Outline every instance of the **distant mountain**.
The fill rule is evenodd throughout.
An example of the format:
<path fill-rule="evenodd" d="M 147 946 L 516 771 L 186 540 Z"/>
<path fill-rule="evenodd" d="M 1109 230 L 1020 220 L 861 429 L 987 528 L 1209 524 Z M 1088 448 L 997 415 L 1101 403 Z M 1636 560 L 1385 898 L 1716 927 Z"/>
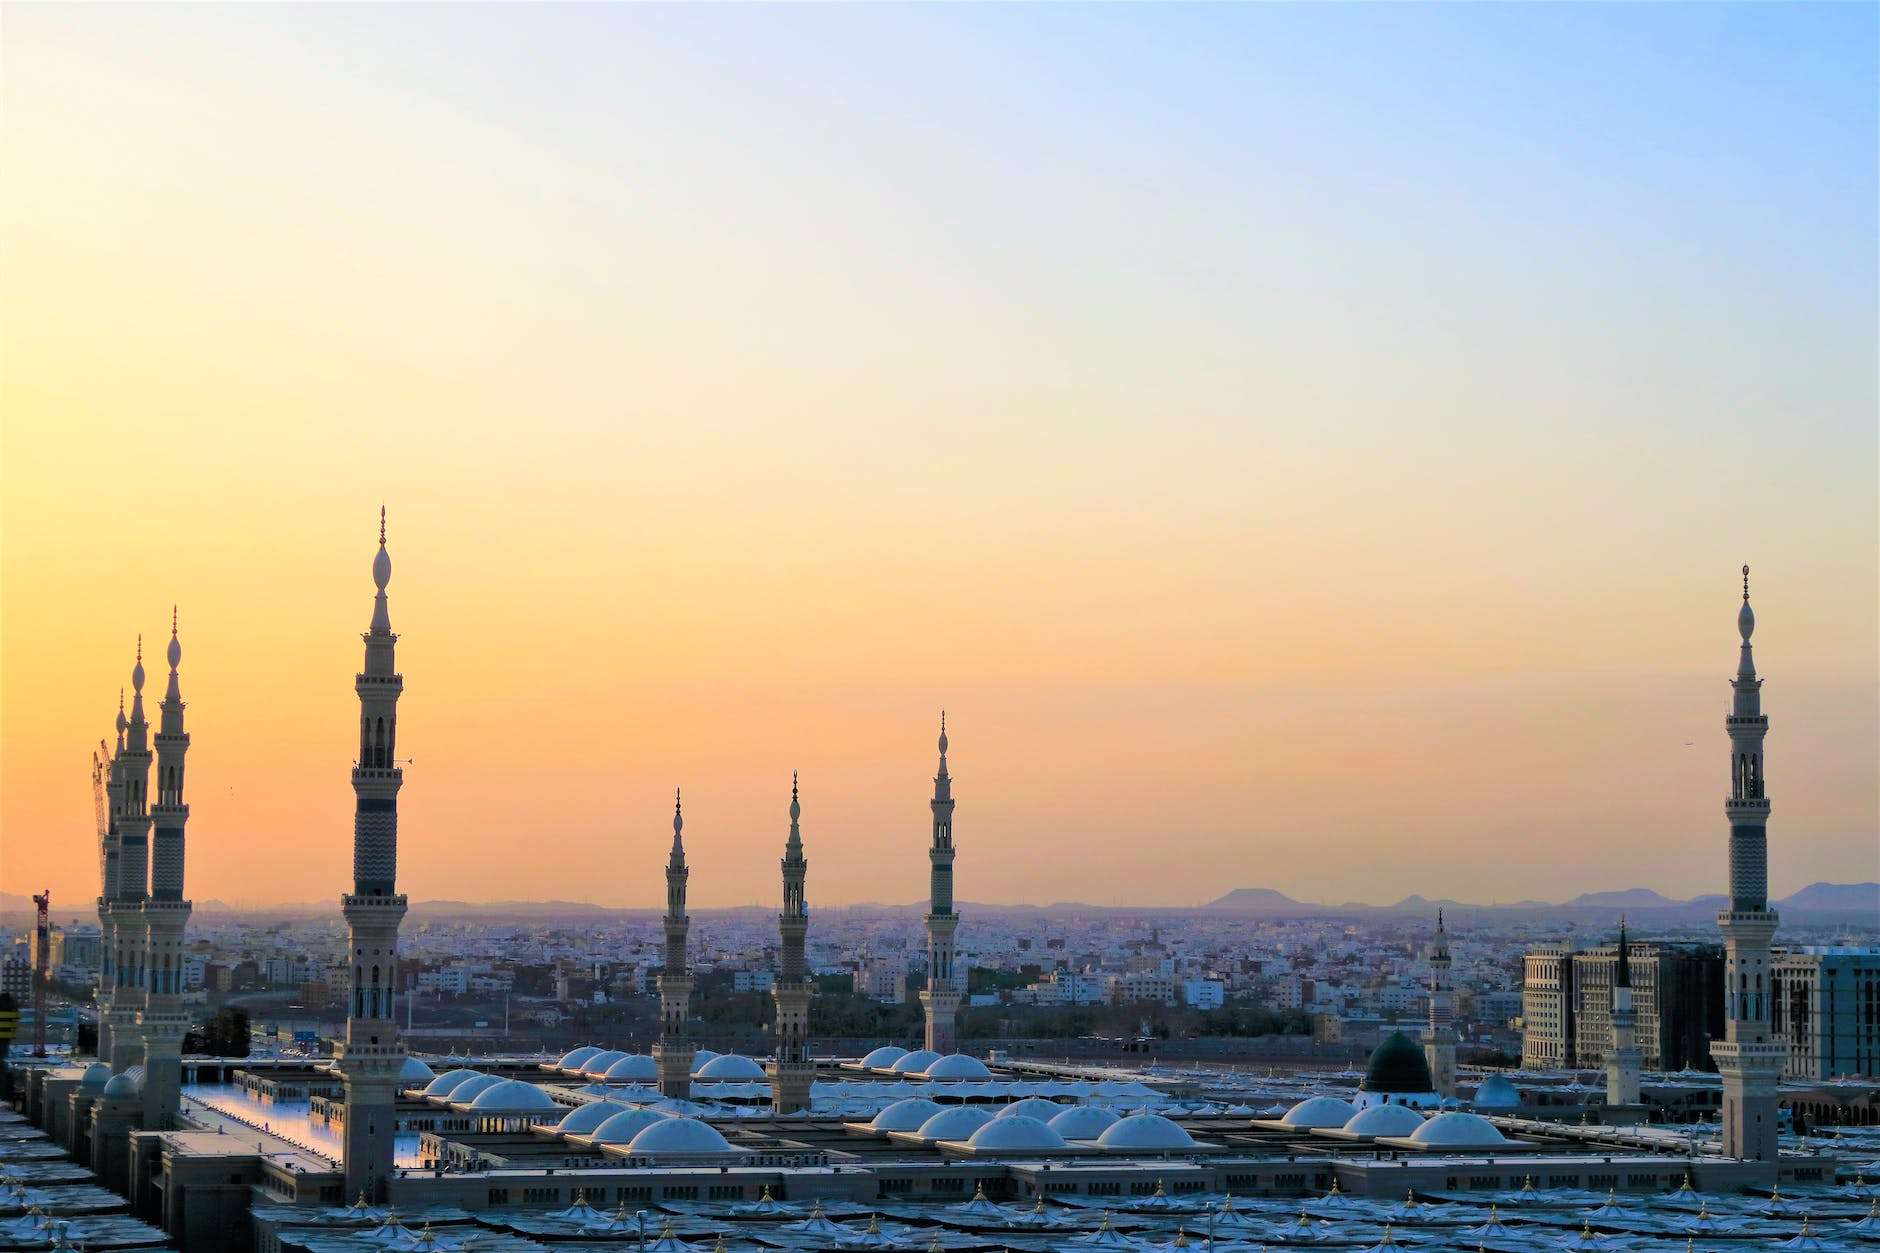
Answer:
<path fill-rule="evenodd" d="M 1289 913 L 1315 910 L 1323 907 L 1312 906 L 1295 900 L 1275 890 L 1266 888 L 1239 888 L 1205 905 L 1203 909 L 1239 912 Z"/>
<path fill-rule="evenodd" d="M 1478 914 L 1509 915 L 1562 920 L 1578 915 L 1590 915 L 1605 923 L 1624 913 L 1660 924 L 1708 919 L 1727 904 L 1727 896 L 1709 894 L 1678 901 L 1646 887 L 1589 892 L 1560 903 L 1529 900 L 1485 905 L 1412 895 L 1386 906 L 1352 902 L 1335 905 L 1302 902 L 1269 888 L 1241 888 L 1198 908 L 1204 911 L 1256 914 L 1276 917 L 1327 916 L 1429 915 L 1440 909 L 1459 917 Z M 1851 922 L 1880 927 L 1880 883 L 1844 884 L 1816 883 L 1772 904 L 1788 921 Z"/>
<path fill-rule="evenodd" d="M 1589 907 L 1631 909 L 1653 909 L 1678 907 L 1687 904 L 1667 897 L 1651 889 L 1643 888 L 1630 888 L 1621 890 L 1601 891 L 1581 894 L 1563 903 L 1567 907 Z"/>
<path fill-rule="evenodd" d="M 1880 883 L 1838 884 L 1816 882 L 1775 903 L 1777 910 L 1803 910 L 1854 913 L 1866 913 L 1880 923 Z"/>

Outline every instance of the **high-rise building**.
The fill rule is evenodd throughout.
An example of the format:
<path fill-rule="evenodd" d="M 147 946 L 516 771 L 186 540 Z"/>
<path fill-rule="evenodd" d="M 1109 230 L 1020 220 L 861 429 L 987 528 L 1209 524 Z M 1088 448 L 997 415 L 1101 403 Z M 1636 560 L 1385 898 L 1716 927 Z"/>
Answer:
<path fill-rule="evenodd" d="M 395 1019 L 398 927 L 407 909 L 406 897 L 396 892 L 397 796 L 403 781 L 395 755 L 397 707 L 404 683 L 395 666 L 396 635 L 391 631 L 386 591 L 392 573 L 382 508 L 379 544 L 372 571 L 377 593 L 365 645 L 364 667 L 354 683 L 361 707 L 359 755 L 351 774 L 356 798 L 353 891 L 341 899 L 349 934 L 348 959 L 352 972 L 346 1034 L 337 1060 L 344 1088 L 343 1170 L 347 1195 L 382 1201 L 393 1166 L 396 1092 L 406 1052 Z"/>
<path fill-rule="evenodd" d="M 1806 946 L 1776 952 L 1771 982 L 1772 1034 L 1786 1048 L 1785 1075 L 1817 1081 L 1851 1076 L 1880 1077 L 1880 947 Z"/>
<path fill-rule="evenodd" d="M 955 858 L 952 826 L 954 807 L 947 759 L 948 741 L 943 710 L 938 741 L 939 763 L 931 802 L 932 828 L 930 851 L 930 909 L 925 920 L 928 939 L 927 981 L 920 995 L 925 1013 L 924 1047 L 944 1056 L 956 1052 L 956 1025 L 961 996 L 954 974 L 957 915 L 954 908 L 953 866 Z"/>
<path fill-rule="evenodd" d="M 1533 1069 L 1605 1065 L 1612 1040 L 1612 1005 L 1618 955 L 1616 943 L 1581 949 L 1557 942 L 1528 950 L 1522 992 L 1523 1066 Z M 1722 1035 L 1722 954 L 1720 946 L 1682 943 L 1641 943 L 1627 939 L 1628 969 L 1642 1069 L 1652 1071 L 1710 1068 L 1710 1042 Z"/>
<path fill-rule="evenodd" d="M 1745 564 L 1738 624 L 1741 639 L 1738 671 L 1732 683 L 1733 705 L 1725 726 L 1731 745 L 1731 793 L 1724 803 L 1729 824 L 1729 904 L 1718 917 L 1725 944 L 1725 1038 L 1711 1047 L 1722 1082 L 1722 1138 L 1724 1155 L 1747 1161 L 1774 1162 L 1777 1156 L 1778 1081 L 1786 1058 L 1786 1047 L 1770 1038 L 1771 992 L 1771 943 L 1779 921 L 1767 895 L 1767 823 L 1771 805 L 1765 785 L 1763 745 L 1769 723 L 1760 706 L 1761 681 L 1755 670 L 1751 642 L 1755 621 L 1749 598 L 1749 567 Z"/>
<path fill-rule="evenodd" d="M 808 1056 L 808 1012 L 813 989 L 808 973 L 805 945 L 808 922 L 805 889 L 807 863 L 804 857 L 799 822 L 801 810 L 796 777 L 793 773 L 789 832 L 782 864 L 783 908 L 779 917 L 780 945 L 779 969 L 772 992 L 775 1008 L 775 1055 L 770 1065 L 773 1111 L 779 1114 L 793 1113 L 809 1107 L 814 1067 Z"/>
<path fill-rule="evenodd" d="M 1525 956 L 1522 994 L 1523 1068 L 1546 1069 L 1575 1065 L 1575 1047 L 1574 948 L 1571 944 L 1553 943 L 1530 948 Z"/>
<path fill-rule="evenodd" d="M 692 982 L 689 971 L 687 948 L 689 921 L 686 911 L 686 892 L 689 875 L 682 841 L 683 821 L 680 796 L 676 790 L 673 823 L 673 839 L 666 872 L 667 907 L 663 922 L 665 943 L 664 966 L 657 983 L 660 1006 L 660 1034 L 653 1050 L 661 1093 L 667 1098 L 689 1099 L 694 1052 L 689 1039 L 689 1011 Z"/>
<path fill-rule="evenodd" d="M 181 1045 L 188 1024 L 183 1009 L 183 936 L 193 906 L 185 897 L 185 830 L 190 810 L 184 799 L 184 762 L 191 740 L 185 729 L 178 671 L 181 652 L 174 606 L 168 651 L 169 675 L 156 736 L 157 794 L 151 813 L 154 826 L 150 896 L 142 903 L 147 946 L 144 997 L 137 1019 L 144 1046 L 143 1129 L 162 1130 L 173 1128 L 179 1108 L 181 1084 Z"/>
<path fill-rule="evenodd" d="M 1454 995 L 1451 983 L 1451 958 L 1442 912 L 1439 908 L 1438 923 L 1429 957 L 1430 977 L 1427 1025 L 1424 1048 L 1434 1090 L 1439 1096 L 1450 1097 L 1456 1095 L 1456 1065 L 1457 1035 L 1454 1024 L 1455 1014 Z"/>

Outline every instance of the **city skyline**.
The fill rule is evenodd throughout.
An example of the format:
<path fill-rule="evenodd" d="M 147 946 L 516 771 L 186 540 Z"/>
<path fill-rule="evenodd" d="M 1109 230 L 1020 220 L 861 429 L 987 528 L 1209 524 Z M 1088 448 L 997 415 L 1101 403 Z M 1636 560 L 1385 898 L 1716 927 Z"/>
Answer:
<path fill-rule="evenodd" d="M 1360 10 L 1278 5 L 1164 12 L 1015 10 L 713 13 L 643 8 L 433 10 L 418 54 L 412 11 L 14 8 L 4 57 L 8 301 L 0 597 L 0 889 L 89 901 L 97 878 L 87 753 L 108 735 L 139 631 L 156 642 L 179 604 L 191 733 L 190 894 L 235 903 L 318 900 L 346 876 L 358 639 L 372 518 L 390 505 L 407 681 L 401 884 L 415 899 L 561 898 L 658 907 L 674 785 L 684 787 L 694 905 L 772 904 L 789 771 L 802 770 L 812 906 L 926 896 L 934 719 L 950 711 L 964 901 L 1195 904 L 1248 885 L 1318 901 L 1553 898 L 1634 885 L 1720 891 L 1730 608 L 1738 565 L 1755 567 L 1780 840 L 1769 892 L 1880 877 L 1880 674 L 1876 670 L 1874 12 L 1856 6 Z"/>

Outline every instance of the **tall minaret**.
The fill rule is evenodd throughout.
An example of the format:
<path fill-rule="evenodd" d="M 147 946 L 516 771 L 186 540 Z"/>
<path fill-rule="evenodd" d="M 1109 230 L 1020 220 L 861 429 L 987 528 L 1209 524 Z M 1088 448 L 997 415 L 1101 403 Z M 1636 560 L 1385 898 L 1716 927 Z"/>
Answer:
<path fill-rule="evenodd" d="M 779 919 L 781 946 L 779 969 L 772 989 L 775 1006 L 775 1056 L 770 1066 L 774 1113 L 791 1113 L 809 1108 L 813 1070 L 808 1054 L 808 1012 L 813 990 L 807 967 L 805 942 L 808 920 L 805 894 L 806 862 L 799 828 L 800 809 L 797 781 L 793 773 L 790 827 L 782 863 L 783 909 Z"/>
<path fill-rule="evenodd" d="M 396 799 L 403 779 L 395 758 L 397 702 L 402 692 L 402 676 L 395 670 L 395 636 L 391 630 L 386 595 L 392 564 L 385 545 L 385 516 L 382 508 L 379 547 L 371 569 L 377 592 L 369 631 L 365 635 L 364 669 L 354 682 L 361 706 L 359 756 L 351 775 L 356 798 L 353 891 L 341 900 L 350 935 L 351 997 L 344 1041 L 338 1061 L 344 1085 L 345 1117 L 343 1150 L 344 1194 L 383 1202 L 394 1159 L 395 1101 L 405 1050 L 394 1020 L 398 929 L 407 908 L 406 897 L 395 892 L 397 837 Z"/>
<path fill-rule="evenodd" d="M 690 1099 L 690 1077 L 694 1053 L 689 1037 L 689 999 L 692 988 L 687 955 L 689 919 L 686 913 L 686 891 L 689 874 L 685 861 L 682 837 L 683 822 L 680 799 L 676 790 L 673 823 L 673 841 L 666 870 L 667 908 L 664 920 L 665 946 L 664 968 L 658 980 L 661 1022 L 659 1038 L 653 1049 L 661 1094 L 669 1098 Z"/>
<path fill-rule="evenodd" d="M 116 724 L 116 748 L 108 764 L 106 791 L 107 799 L 107 824 L 103 839 L 100 895 L 97 905 L 101 928 L 101 979 L 97 998 L 98 1028 L 97 1056 L 109 1064 L 114 1043 L 116 994 L 119 948 L 116 931 L 115 910 L 119 889 L 122 846 L 118 820 L 123 801 L 124 754 L 128 724 L 125 714 L 123 692 L 121 688 Z"/>
<path fill-rule="evenodd" d="M 952 830 L 953 801 L 947 759 L 948 741 L 943 710 L 938 743 L 939 766 L 930 807 L 932 812 L 932 840 L 930 848 L 930 910 L 925 920 L 928 934 L 928 970 L 926 986 L 920 995 L 925 1011 L 924 1047 L 942 1055 L 956 1052 L 956 1018 L 961 997 L 954 982 L 954 934 L 958 924 L 953 895 L 953 865 L 955 857 Z"/>
<path fill-rule="evenodd" d="M 1428 998 L 1428 1018 L 1424 1048 L 1434 1090 L 1442 1097 L 1453 1097 L 1456 1093 L 1456 1062 L 1457 1034 L 1454 1028 L 1454 1002 L 1451 984 L 1451 958 L 1442 912 L 1439 908 L 1438 923 L 1429 957 L 1430 979 Z"/>
<path fill-rule="evenodd" d="M 142 909 L 148 894 L 148 838 L 152 820 L 148 800 L 148 783 L 152 757 L 142 692 L 145 679 L 140 636 L 132 675 L 132 700 L 124 750 L 118 755 L 123 764 L 121 800 L 116 822 L 120 845 L 118 887 L 112 912 L 118 954 L 115 987 L 111 1008 L 111 1052 L 108 1060 L 114 1073 L 120 1073 L 143 1060 L 144 1046 L 137 1020 L 143 1004 L 148 935 Z"/>
<path fill-rule="evenodd" d="M 1731 713 L 1725 719 L 1731 746 L 1731 793 L 1724 804 L 1730 825 L 1729 907 L 1718 915 L 1725 946 L 1725 1039 L 1711 1046 L 1722 1082 L 1722 1132 L 1724 1155 L 1742 1160 L 1774 1162 L 1777 1156 L 1778 1081 L 1787 1050 L 1770 1039 L 1770 946 L 1779 918 L 1768 905 L 1766 826 L 1770 810 L 1763 765 L 1763 743 L 1767 730 L 1750 641 L 1755 623 L 1749 600 L 1749 567 L 1743 566 L 1743 602 L 1737 617 L 1742 644 Z"/>
<path fill-rule="evenodd" d="M 184 708 L 178 674 L 181 651 L 173 605 L 172 636 L 167 649 L 169 675 L 156 736 L 157 796 L 151 811 L 154 825 L 150 898 L 142 906 L 148 937 L 145 1000 L 138 1020 L 144 1044 L 143 1129 L 162 1130 L 173 1128 L 181 1098 L 181 1043 L 188 1025 L 181 1002 L 183 936 L 192 905 L 184 896 L 185 830 L 190 811 L 184 800 L 184 760 L 191 740 L 184 728 Z"/>
<path fill-rule="evenodd" d="M 1636 1012 L 1633 1001 L 1630 971 L 1629 948 L 1625 924 L 1622 917 L 1617 958 L 1612 984 L 1610 1014 L 1612 1041 L 1607 1056 L 1607 1102 L 1611 1105 L 1637 1105 L 1640 1101 L 1640 1052 L 1636 1045 Z"/>

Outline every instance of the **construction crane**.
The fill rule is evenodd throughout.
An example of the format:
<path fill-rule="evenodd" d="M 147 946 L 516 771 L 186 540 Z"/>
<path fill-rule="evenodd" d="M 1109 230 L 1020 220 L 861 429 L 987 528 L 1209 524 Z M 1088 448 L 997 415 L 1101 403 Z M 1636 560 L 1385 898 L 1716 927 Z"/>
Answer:
<path fill-rule="evenodd" d="M 44 892 L 33 896 L 37 912 L 36 918 L 34 974 L 34 1057 L 46 1057 L 46 1027 L 47 1021 L 46 998 L 46 986 L 48 978 L 49 920 L 50 888 Z"/>

